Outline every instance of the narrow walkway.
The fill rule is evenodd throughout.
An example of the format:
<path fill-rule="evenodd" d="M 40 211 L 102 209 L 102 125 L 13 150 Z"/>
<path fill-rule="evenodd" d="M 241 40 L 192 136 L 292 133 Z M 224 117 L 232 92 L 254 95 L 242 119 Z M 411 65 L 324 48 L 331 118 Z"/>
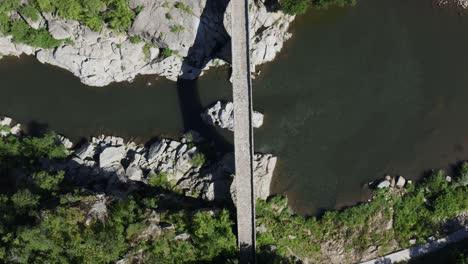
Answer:
<path fill-rule="evenodd" d="M 405 261 L 422 256 L 440 249 L 450 244 L 458 242 L 468 238 L 468 227 L 451 234 L 448 236 L 428 243 L 403 250 L 390 254 L 386 256 L 371 260 L 361 263 L 362 264 L 389 264 L 398 262 Z"/>
<path fill-rule="evenodd" d="M 252 87 L 250 71 L 250 55 L 248 24 L 248 0 L 231 0 L 231 13 L 232 29 L 231 33 L 232 43 L 232 66 L 233 70 L 232 74 L 233 88 L 234 116 L 234 132 L 235 160 L 237 211 L 238 241 L 240 252 L 240 263 L 255 263 L 255 203 L 253 183 L 253 138 L 252 115 Z"/>

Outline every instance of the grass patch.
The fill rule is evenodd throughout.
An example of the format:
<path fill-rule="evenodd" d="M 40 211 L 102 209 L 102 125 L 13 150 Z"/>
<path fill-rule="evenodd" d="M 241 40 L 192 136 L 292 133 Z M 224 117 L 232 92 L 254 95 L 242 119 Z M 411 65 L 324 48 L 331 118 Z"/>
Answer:
<path fill-rule="evenodd" d="M 185 28 L 181 25 L 174 25 L 170 27 L 172 33 L 177 33 L 183 31 Z"/>
<path fill-rule="evenodd" d="M 130 35 L 129 40 L 131 43 L 136 44 L 143 42 L 143 40 L 138 36 L 131 36 Z"/>
<path fill-rule="evenodd" d="M 193 14 L 193 13 L 192 9 L 188 6 L 181 2 L 176 2 L 174 5 L 175 8 L 182 10 L 187 13 L 189 14 Z"/>
<path fill-rule="evenodd" d="M 145 44 L 143 47 L 143 53 L 145 57 L 146 61 L 148 61 L 149 62 L 151 58 L 151 50 L 152 46 L 150 44 L 146 43 Z"/>
<path fill-rule="evenodd" d="M 162 54 L 164 58 L 170 57 L 177 54 L 176 53 L 176 52 L 168 48 L 165 48 L 162 50 Z"/>

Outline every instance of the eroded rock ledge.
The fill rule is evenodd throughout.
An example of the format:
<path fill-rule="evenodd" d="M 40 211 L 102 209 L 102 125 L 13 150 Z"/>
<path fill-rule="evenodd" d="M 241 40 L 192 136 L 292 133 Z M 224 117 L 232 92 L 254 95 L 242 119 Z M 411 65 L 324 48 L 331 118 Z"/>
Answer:
<path fill-rule="evenodd" d="M 85 84 L 92 86 L 104 86 L 114 82 L 131 81 L 139 74 L 156 74 L 174 81 L 178 78 L 193 79 L 198 77 L 205 69 L 230 62 L 230 40 L 229 31 L 230 25 L 229 0 L 170 0 L 164 1 L 142 0 L 131 0 L 129 5 L 133 8 L 142 7 L 127 34 L 119 33 L 105 28 L 100 32 L 95 32 L 75 21 L 61 19 L 51 14 L 43 13 L 39 22 L 25 21 L 35 28 L 45 28 L 57 39 L 70 39 L 67 43 L 55 49 L 41 49 L 13 43 L 11 36 L 0 36 L 0 54 L 18 56 L 22 54 L 35 55 L 40 62 L 51 64 L 65 69 L 71 72 Z M 278 52 L 282 49 L 284 43 L 292 35 L 287 31 L 294 17 L 273 9 L 262 0 L 251 0 L 250 13 L 252 68 L 255 72 L 255 66 L 273 60 Z M 133 35 L 145 41 L 137 43 L 131 40 Z M 185 8 L 176 8 L 177 3 L 181 3 Z"/>

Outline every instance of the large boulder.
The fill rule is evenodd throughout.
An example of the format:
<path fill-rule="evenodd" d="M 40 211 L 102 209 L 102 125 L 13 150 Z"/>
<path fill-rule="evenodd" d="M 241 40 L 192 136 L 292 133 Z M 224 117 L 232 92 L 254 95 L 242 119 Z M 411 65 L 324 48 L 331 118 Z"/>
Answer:
<path fill-rule="evenodd" d="M 121 147 L 111 147 L 105 148 L 102 152 L 99 157 L 99 164 L 101 168 L 104 168 L 109 167 L 115 164 L 120 164 L 120 163 L 125 156 L 126 158 L 126 151 L 124 146 L 119 146 Z"/>
<path fill-rule="evenodd" d="M 225 155 L 222 159 L 212 165 L 195 178 L 190 179 L 189 186 L 193 189 L 198 190 L 204 199 L 221 201 L 226 200 L 231 200 L 235 202 L 236 198 L 235 196 L 236 192 L 234 156 L 233 152 Z M 269 154 L 256 154 L 254 157 L 254 190 L 256 198 L 265 200 L 272 194 L 270 189 L 277 158 Z"/>
<path fill-rule="evenodd" d="M 209 108 L 203 113 L 201 114 L 202 120 L 206 123 L 210 125 L 214 125 L 233 131 L 234 129 L 234 106 L 232 102 L 222 103 L 219 100 L 216 104 Z M 263 124 L 264 116 L 259 112 L 254 111 L 252 119 L 254 128 L 260 128 Z"/>

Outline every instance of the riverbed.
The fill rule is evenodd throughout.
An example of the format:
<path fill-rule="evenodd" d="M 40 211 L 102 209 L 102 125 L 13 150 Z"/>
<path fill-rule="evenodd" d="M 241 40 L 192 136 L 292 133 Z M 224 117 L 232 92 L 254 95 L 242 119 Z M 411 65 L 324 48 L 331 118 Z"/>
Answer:
<path fill-rule="evenodd" d="M 265 114 L 265 125 L 255 133 L 256 151 L 272 153 L 280 158 L 274 181 L 273 191 L 288 194 L 291 206 L 297 211 L 306 214 L 314 214 L 323 209 L 336 208 L 352 204 L 367 198 L 368 192 L 362 185 L 389 173 L 415 179 L 431 169 L 451 167 L 457 161 L 468 159 L 468 124 L 465 120 L 468 112 L 468 52 L 468 15 L 461 15 L 455 8 L 439 7 L 427 0 L 362 0 L 355 7 L 312 10 L 295 21 L 291 31 L 294 35 L 275 62 L 260 67 L 261 73 L 254 81 L 254 108 Z M 213 140 L 223 152 L 232 149 L 232 133 L 204 126 L 199 117 L 200 111 L 218 100 L 231 100 L 231 91 L 227 68 L 211 70 L 197 81 L 176 83 L 154 76 L 141 76 L 132 83 L 122 83 L 100 88 L 87 87 L 69 73 L 56 67 L 40 64 L 32 57 L 8 58 L 0 60 L 0 112 L 31 126 L 31 130 L 53 129 L 76 140 L 103 133 L 115 135 L 142 142 L 156 136 L 177 138 L 185 130 L 194 129 Z"/>

